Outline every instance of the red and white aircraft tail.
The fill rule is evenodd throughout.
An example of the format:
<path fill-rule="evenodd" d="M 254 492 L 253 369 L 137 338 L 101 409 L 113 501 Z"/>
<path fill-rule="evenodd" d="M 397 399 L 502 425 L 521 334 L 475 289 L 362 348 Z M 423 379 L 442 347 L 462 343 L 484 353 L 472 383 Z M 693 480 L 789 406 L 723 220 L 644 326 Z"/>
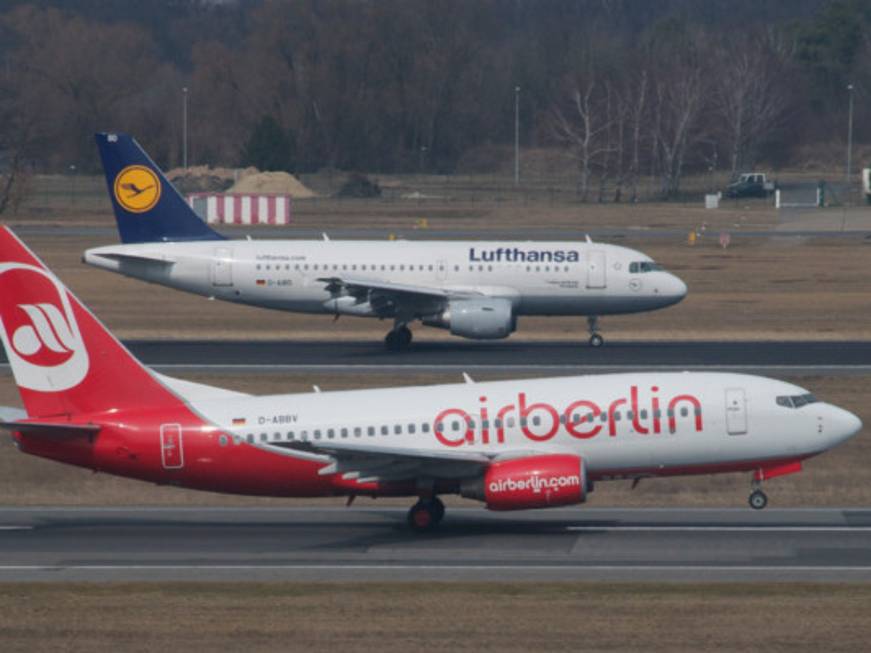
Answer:
<path fill-rule="evenodd" d="M 32 418 L 52 418 L 147 406 L 156 408 L 180 403 L 177 398 L 154 377 L 46 267 L 6 226 L 0 228 L 0 329 L 0 333 L 27 415 Z"/>

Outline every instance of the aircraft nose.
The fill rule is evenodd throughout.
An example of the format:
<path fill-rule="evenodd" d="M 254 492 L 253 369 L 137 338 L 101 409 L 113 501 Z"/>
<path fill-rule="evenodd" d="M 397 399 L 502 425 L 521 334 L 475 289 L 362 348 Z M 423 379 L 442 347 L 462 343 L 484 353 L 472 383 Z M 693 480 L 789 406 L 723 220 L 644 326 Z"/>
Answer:
<path fill-rule="evenodd" d="M 688 291 L 686 283 L 681 279 L 675 275 L 669 272 L 664 272 L 665 277 L 659 287 L 659 294 L 666 306 L 678 303 L 684 299 Z"/>
<path fill-rule="evenodd" d="M 832 437 L 838 443 L 845 441 L 859 433 L 863 426 L 861 419 L 854 414 L 844 409 L 832 405 L 830 411 L 831 431 Z"/>

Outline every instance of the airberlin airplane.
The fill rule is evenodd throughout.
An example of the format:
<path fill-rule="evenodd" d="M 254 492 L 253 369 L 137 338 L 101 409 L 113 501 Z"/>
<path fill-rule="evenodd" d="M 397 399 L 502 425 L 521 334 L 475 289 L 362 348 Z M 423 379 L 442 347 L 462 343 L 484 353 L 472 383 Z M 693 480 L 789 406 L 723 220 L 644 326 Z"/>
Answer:
<path fill-rule="evenodd" d="M 605 343 L 598 329 L 598 316 L 649 311 L 675 304 L 685 298 L 687 286 L 643 253 L 623 247 L 590 242 L 540 242 L 227 240 L 199 218 L 130 135 L 96 134 L 122 244 L 88 249 L 83 256 L 86 263 L 124 275 L 217 299 L 292 312 L 379 318 L 394 321 L 385 341 L 389 349 L 403 348 L 412 341 L 409 324 L 416 321 L 471 339 L 501 339 L 515 332 L 519 316 L 529 315 L 586 315 L 592 347 Z M 239 212 L 250 220 L 260 204 L 239 197 Z"/>
<path fill-rule="evenodd" d="M 820 401 L 802 387 L 762 377 L 719 373 L 635 373 L 479 383 L 471 381 L 450 385 L 264 396 L 258 397 L 163 376 L 142 366 L 6 227 L 0 228 L 0 334 L 27 414 L 1 423 L 23 452 L 100 471 L 156 483 L 217 492 L 284 497 L 354 496 L 417 496 L 407 518 L 413 530 L 434 529 L 445 513 L 438 495 L 457 494 L 482 501 L 491 510 L 513 510 L 582 504 L 598 480 L 746 471 L 754 475 L 750 506 L 762 509 L 768 502 L 760 487 L 764 480 L 800 471 L 803 460 L 838 445 L 861 430 L 860 419 L 845 410 Z"/>

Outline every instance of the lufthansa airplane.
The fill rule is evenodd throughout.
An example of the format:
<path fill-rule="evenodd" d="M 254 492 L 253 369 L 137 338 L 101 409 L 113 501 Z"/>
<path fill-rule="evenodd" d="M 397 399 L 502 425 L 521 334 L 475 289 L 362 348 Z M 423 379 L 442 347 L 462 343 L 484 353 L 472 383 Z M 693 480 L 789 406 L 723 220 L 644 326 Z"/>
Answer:
<path fill-rule="evenodd" d="M 17 418 L 4 409 L 0 427 L 10 431 L 20 451 L 62 462 L 150 482 L 218 492 L 285 497 L 346 496 L 416 496 L 407 520 L 414 530 L 434 529 L 445 513 L 439 495 L 456 494 L 482 501 L 491 510 L 528 509 L 583 504 L 596 481 L 741 471 L 754 475 L 750 506 L 760 510 L 768 501 L 760 486 L 764 480 L 801 471 L 802 461 L 838 445 L 860 431 L 861 421 L 848 411 L 816 399 L 807 389 L 776 380 L 732 373 L 632 373 L 476 383 L 469 377 L 459 384 L 281 395 L 259 397 L 167 377 L 143 367 L 8 229 L 0 227 L 0 335 L 25 409 Z"/>
<path fill-rule="evenodd" d="M 685 283 L 637 250 L 591 242 L 352 241 L 308 240 L 227 240 L 198 217 L 133 138 L 121 133 L 96 135 L 122 244 L 88 249 L 83 256 L 86 263 L 124 275 L 213 298 L 292 312 L 372 317 L 394 321 L 385 341 L 389 349 L 409 345 L 412 335 L 408 325 L 414 321 L 448 330 L 454 335 L 477 339 L 505 338 L 515 330 L 520 315 L 587 315 L 591 346 L 601 346 L 604 341 L 598 330 L 598 316 L 655 310 L 680 302 L 688 292 Z"/>

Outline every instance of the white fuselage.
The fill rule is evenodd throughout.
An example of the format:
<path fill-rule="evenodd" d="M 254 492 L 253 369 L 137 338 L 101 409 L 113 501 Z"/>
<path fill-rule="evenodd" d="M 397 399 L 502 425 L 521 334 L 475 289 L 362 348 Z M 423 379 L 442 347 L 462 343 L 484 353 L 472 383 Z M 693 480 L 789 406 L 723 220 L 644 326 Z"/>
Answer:
<path fill-rule="evenodd" d="M 450 295 L 472 295 L 509 299 L 515 315 L 600 315 L 646 311 L 678 303 L 686 294 L 686 286 L 678 277 L 657 267 L 648 256 L 625 247 L 588 242 L 334 241 L 274 240 L 252 241 L 231 240 L 117 245 L 89 249 L 84 256 L 86 263 L 139 279 L 219 299 L 287 311 L 310 313 L 338 313 L 336 292 L 328 288 L 327 278 L 399 285 L 415 289 L 430 289 Z M 393 317 L 368 306 L 350 314 L 375 317 Z M 423 318 L 422 309 L 411 317 Z"/>
<path fill-rule="evenodd" d="M 798 460 L 827 450 L 856 433 L 861 425 L 854 415 L 836 406 L 815 400 L 801 387 L 762 377 L 725 373 L 664 373 L 652 372 L 384 389 L 193 401 L 190 406 L 223 432 L 234 435 L 224 446 L 253 445 L 267 451 L 328 462 L 328 457 L 287 449 L 287 443 L 304 441 L 316 444 L 351 443 L 370 448 L 406 449 L 415 452 L 477 452 L 506 457 L 545 453 L 573 453 L 583 458 L 593 479 L 726 471 L 777 460 Z"/>

